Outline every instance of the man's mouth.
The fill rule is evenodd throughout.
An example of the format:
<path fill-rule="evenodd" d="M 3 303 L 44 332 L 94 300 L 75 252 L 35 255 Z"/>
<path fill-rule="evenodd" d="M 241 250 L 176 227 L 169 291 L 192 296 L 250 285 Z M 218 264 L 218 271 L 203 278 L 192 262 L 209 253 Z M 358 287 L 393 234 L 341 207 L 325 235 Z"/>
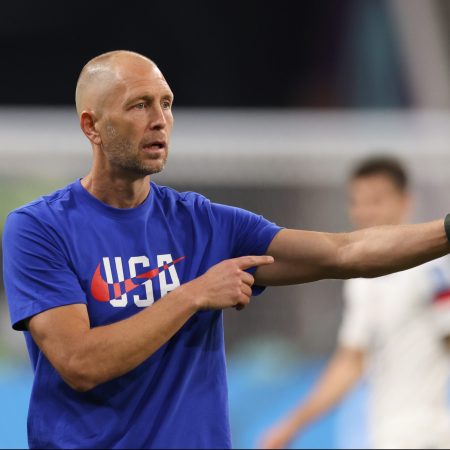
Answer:
<path fill-rule="evenodd" d="M 159 141 L 154 141 L 147 143 L 143 145 L 143 149 L 147 151 L 159 151 L 165 149 L 167 145 L 165 141 L 161 140 L 162 141 L 157 140 Z"/>

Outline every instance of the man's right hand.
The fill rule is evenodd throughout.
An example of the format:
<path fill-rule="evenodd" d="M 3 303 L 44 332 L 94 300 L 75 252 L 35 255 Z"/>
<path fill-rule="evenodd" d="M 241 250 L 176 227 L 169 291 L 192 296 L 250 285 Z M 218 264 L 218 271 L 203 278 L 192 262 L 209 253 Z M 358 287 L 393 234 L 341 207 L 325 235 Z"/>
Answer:
<path fill-rule="evenodd" d="M 214 266 L 210 269 L 202 276 L 182 286 L 189 294 L 193 300 L 198 310 L 209 310 L 223 309 L 235 307 L 239 310 L 249 304 L 252 293 L 252 287 L 254 283 L 254 277 L 245 271 L 249 268 L 272 264 L 275 260 L 270 256 L 245 256 L 243 257 L 226 260 Z"/>

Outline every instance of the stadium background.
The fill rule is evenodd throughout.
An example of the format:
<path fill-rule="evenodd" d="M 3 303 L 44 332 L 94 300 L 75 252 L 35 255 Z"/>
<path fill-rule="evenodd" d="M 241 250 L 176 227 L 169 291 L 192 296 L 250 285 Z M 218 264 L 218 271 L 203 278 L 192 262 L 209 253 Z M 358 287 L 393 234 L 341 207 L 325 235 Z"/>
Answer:
<path fill-rule="evenodd" d="M 73 92 L 80 67 L 90 58 L 109 49 L 126 48 L 147 54 L 159 64 L 175 93 L 175 131 L 168 168 L 154 180 L 181 190 L 197 190 L 214 200 L 240 206 L 262 214 L 284 226 L 329 231 L 349 230 L 345 209 L 345 178 L 354 163 L 370 153 L 394 153 L 401 157 L 412 172 L 416 197 L 413 221 L 442 217 L 450 208 L 450 2 L 446 0 L 371 0 L 247 2 L 221 1 L 126 2 L 120 5 L 102 1 L 84 3 L 24 0 L 3 4 L 0 16 L 0 224 L 11 209 L 85 174 L 91 157 L 88 144 L 79 131 L 73 105 Z M 308 391 L 333 349 L 341 314 L 341 281 L 328 281 L 307 285 L 269 290 L 244 312 L 226 311 L 225 316 L 229 368 L 231 417 L 235 447 L 253 447 L 260 432 Z M 2 286 L 0 302 L 0 448 L 26 447 L 26 416 L 32 376 L 21 335 L 12 333 Z M 366 445 L 364 412 L 367 390 L 363 383 L 343 405 L 310 429 L 295 445 L 304 448 L 355 448 Z"/>

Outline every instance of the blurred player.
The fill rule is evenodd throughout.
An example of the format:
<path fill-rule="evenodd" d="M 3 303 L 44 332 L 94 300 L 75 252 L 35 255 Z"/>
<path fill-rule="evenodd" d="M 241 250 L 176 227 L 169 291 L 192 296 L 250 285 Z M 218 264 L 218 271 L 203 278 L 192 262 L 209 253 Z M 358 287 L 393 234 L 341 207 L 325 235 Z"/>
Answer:
<path fill-rule="evenodd" d="M 132 52 L 116 51 L 94 58 L 83 68 L 76 88 L 76 105 L 82 131 L 92 144 L 93 160 L 90 172 L 82 179 L 9 214 L 3 236 L 5 286 L 13 327 L 24 331 L 35 375 L 28 420 L 29 446 L 37 448 L 226 448 L 231 447 L 222 318 L 222 309 L 249 305 L 251 294 L 261 292 L 261 286 L 293 284 L 321 279 L 382 275 L 417 265 L 449 253 L 450 217 L 426 224 L 372 229 L 359 232 L 336 234 L 283 229 L 259 216 L 241 209 L 215 204 L 197 193 L 180 193 L 150 181 L 153 174 L 163 171 L 167 158 L 173 122 L 173 93 L 161 72 L 151 60 Z"/>
<path fill-rule="evenodd" d="M 284 448 L 307 426 L 335 406 L 363 375 L 366 365 L 371 386 L 370 409 L 371 442 L 375 448 L 450 448 L 450 418 L 447 389 L 450 371 L 450 260 L 446 257 L 410 270 L 376 279 L 354 279 L 346 282 L 344 288 L 345 306 L 344 317 L 339 336 L 339 346 L 319 383 L 308 398 L 286 418 L 267 433 L 262 442 L 263 448 Z M 356 169 L 349 183 L 349 215 L 356 228 L 397 224 L 401 223 L 407 218 L 411 202 L 406 173 L 399 163 L 388 158 L 369 159 Z"/>

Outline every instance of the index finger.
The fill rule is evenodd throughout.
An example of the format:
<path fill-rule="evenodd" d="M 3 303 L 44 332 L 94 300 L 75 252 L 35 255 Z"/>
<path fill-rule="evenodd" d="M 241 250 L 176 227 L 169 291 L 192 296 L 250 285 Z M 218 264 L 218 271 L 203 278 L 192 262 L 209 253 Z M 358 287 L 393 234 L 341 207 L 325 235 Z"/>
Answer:
<path fill-rule="evenodd" d="M 274 262 L 274 258 L 271 256 L 264 255 L 262 256 L 245 256 L 233 259 L 241 270 L 245 270 L 253 267 L 257 267 L 265 265 L 269 265 Z"/>

